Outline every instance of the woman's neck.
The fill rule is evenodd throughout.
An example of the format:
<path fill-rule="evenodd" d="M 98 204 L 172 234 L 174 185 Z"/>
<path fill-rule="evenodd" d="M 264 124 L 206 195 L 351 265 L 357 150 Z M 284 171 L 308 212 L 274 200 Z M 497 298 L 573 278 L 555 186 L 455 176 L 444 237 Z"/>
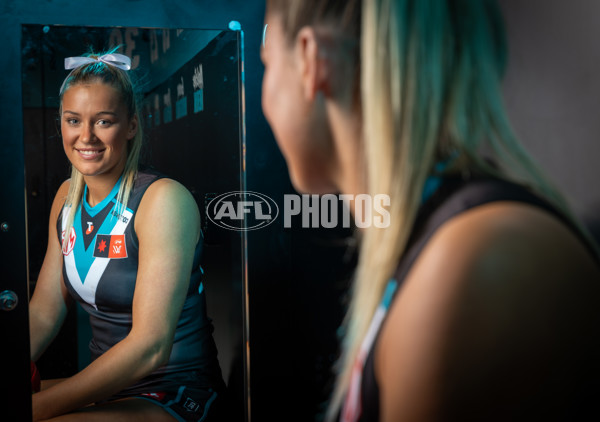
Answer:
<path fill-rule="evenodd" d="M 87 186 L 87 196 L 85 199 L 89 206 L 93 207 L 104 200 L 110 193 L 118 181 L 121 175 L 120 174 L 115 176 L 111 175 L 88 176 L 84 176 L 84 179 Z"/>
<path fill-rule="evenodd" d="M 364 157 L 362 151 L 362 128 L 359 114 L 337 104 L 333 102 L 328 105 L 328 110 L 330 118 L 330 125 L 334 142 L 335 165 L 333 169 L 332 179 L 340 192 L 347 195 L 356 195 L 362 193 L 366 193 L 364 183 L 365 178 L 364 165 Z"/>

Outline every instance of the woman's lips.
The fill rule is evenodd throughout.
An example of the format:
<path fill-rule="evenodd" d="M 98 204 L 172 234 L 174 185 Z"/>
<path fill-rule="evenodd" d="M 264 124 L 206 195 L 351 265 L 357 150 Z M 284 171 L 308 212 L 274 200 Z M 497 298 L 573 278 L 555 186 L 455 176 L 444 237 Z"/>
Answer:
<path fill-rule="evenodd" d="M 79 153 L 80 157 L 86 160 L 91 160 L 96 159 L 102 155 L 105 150 L 103 149 L 77 149 L 75 150 Z"/>

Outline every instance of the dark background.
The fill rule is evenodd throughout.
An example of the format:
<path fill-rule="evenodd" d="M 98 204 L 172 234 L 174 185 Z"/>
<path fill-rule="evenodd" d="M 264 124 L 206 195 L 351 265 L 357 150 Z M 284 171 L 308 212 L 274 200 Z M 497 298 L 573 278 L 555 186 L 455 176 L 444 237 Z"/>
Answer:
<path fill-rule="evenodd" d="M 89 3 L 70 1 L 35 1 L 3 1 L 0 5 L 0 32 L 5 40 L 5 53 L 0 59 L 1 82 L 0 121 L 4 129 L 0 145 L 0 173 L 9 182 L 9 189 L 3 191 L 0 219 L 11 222 L 11 230 L 0 236 L 3 278 L 26 280 L 24 187 L 28 184 L 28 201 L 35 201 L 31 194 L 50 202 L 53 195 L 52 188 L 67 176 L 59 139 L 40 156 L 33 153 L 33 159 L 58 167 L 52 176 L 26 179 L 23 172 L 25 152 L 21 86 L 21 40 L 22 24 L 60 24 L 72 26 L 105 26 L 226 29 L 231 19 L 241 22 L 245 44 L 245 96 L 247 149 L 246 188 L 270 196 L 282 207 L 283 195 L 294 192 L 289 181 L 286 167 L 261 110 L 260 93 L 263 68 L 259 56 L 262 34 L 264 7 L 262 1 L 109 1 Z M 250 367 L 251 417 L 256 421 L 284 420 L 297 421 L 313 420 L 327 394 L 330 384 L 330 367 L 337 354 L 336 330 L 342 315 L 340 292 L 344 291 L 353 261 L 352 249 L 348 247 L 348 229 L 303 229 L 297 224 L 285 230 L 281 218 L 266 228 L 248 233 L 247 277 L 249 298 L 248 322 Z M 54 355 L 40 363 L 53 371 L 74 372 L 77 368 L 77 349 L 86 350 L 87 338 L 74 345 L 73 334 L 77 331 L 76 322 L 72 317 L 54 348 Z M 243 395 L 243 344 L 238 359 L 232 363 L 230 384 L 234 395 Z M 39 128 L 27 127 L 27 131 L 47 131 L 46 138 L 52 138 L 51 128 L 55 125 L 55 116 L 50 113 L 39 120 Z M 45 241 L 29 246 L 38 249 L 38 258 L 45 248 Z M 47 216 L 35 215 L 40 219 L 46 224 Z M 34 270 L 29 278 L 36 279 Z"/>
<path fill-rule="evenodd" d="M 344 230 L 284 229 L 279 221 L 263 229 L 248 234 L 248 267 L 251 416 L 256 421 L 304 421 L 312 419 L 329 386 L 329 368 L 337 353 L 335 333 L 341 317 L 343 292 L 353 264 L 353 255 Z M 293 192 L 284 162 L 262 114 L 260 103 L 262 68 L 259 58 L 264 8 L 264 1 L 246 0 L 116 0 L 89 2 L 58 0 L 3 0 L 0 4 L 0 36 L 3 41 L 3 51 L 0 57 L 0 176 L 6 183 L 0 194 L 0 222 L 10 222 L 10 231 L 0 233 L 0 280 L 26 280 L 24 174 L 23 119 L 20 86 L 21 24 L 53 24 L 107 26 L 226 29 L 230 20 L 240 21 L 245 36 L 246 78 L 247 189 L 265 194 L 281 203 L 284 194 Z M 600 31 L 596 21 L 600 11 L 600 3 L 583 0 L 568 2 L 557 0 L 499 0 L 506 13 L 510 47 L 509 67 L 506 82 L 506 102 L 518 136 L 572 201 L 578 214 L 592 227 L 597 227 L 600 205 L 600 167 L 596 164 L 600 153 L 598 111 L 600 107 L 600 51 L 596 46 Z M 17 337 L 1 346 L 25 349 Z M 11 391 L 12 380 L 2 377 L 3 391 Z M 20 311 L 14 315 L 24 321 L 27 315 Z"/>
<path fill-rule="evenodd" d="M 129 72 L 140 92 L 140 128 L 143 132 L 142 166 L 149 166 L 181 182 L 194 196 L 201 214 L 202 225 L 205 238 L 201 265 L 204 271 L 203 287 L 207 297 L 208 311 L 215 328 L 214 335 L 224 376 L 231 388 L 233 414 L 243 417 L 244 387 L 243 362 L 242 255 L 242 233 L 220 229 L 212 224 L 204 212 L 208 200 L 221 192 L 243 190 L 241 168 L 242 140 L 241 99 L 241 35 L 239 31 L 185 30 L 24 25 L 22 36 L 23 55 L 22 60 L 24 138 L 25 157 L 30 291 L 35 291 L 36 280 L 44 258 L 48 232 L 48 217 L 56 191 L 69 174 L 69 163 L 63 151 L 60 133 L 58 88 L 68 73 L 63 66 L 64 58 L 80 55 L 89 48 L 98 53 L 111 50 L 115 39 L 130 38 L 130 42 L 118 49 L 122 53 L 129 51 L 134 68 Z M 78 305 L 71 308 L 63 328 L 54 342 L 36 363 L 45 379 L 69 377 L 89 364 L 90 358 L 88 343 L 91 337 L 88 314 Z M 198 93 L 202 99 L 197 108 L 195 98 Z"/>

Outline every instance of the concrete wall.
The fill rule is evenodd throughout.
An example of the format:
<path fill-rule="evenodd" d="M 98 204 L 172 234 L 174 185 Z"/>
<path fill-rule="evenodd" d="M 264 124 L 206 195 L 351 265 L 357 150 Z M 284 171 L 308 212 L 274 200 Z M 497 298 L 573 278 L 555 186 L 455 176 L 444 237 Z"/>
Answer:
<path fill-rule="evenodd" d="M 600 217 L 600 110 L 600 57 L 598 16 L 600 16 L 600 2 L 587 0 L 562 1 L 558 0 L 501 0 L 500 4 L 504 10 L 509 40 L 509 64 L 505 85 L 506 103 L 517 134 L 527 148 L 567 196 L 576 212 L 593 225 Z"/>

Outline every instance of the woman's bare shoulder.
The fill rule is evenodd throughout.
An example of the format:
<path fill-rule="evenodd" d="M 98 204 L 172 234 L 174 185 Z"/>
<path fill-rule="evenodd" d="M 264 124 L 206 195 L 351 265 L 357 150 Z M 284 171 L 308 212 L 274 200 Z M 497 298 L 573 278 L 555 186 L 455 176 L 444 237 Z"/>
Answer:
<path fill-rule="evenodd" d="M 383 411 L 396 412 L 403 404 L 393 400 L 398 392 L 406 389 L 408 396 L 413 395 L 406 411 L 430 411 L 449 397 L 438 390 L 442 382 L 457 393 L 463 392 L 477 396 L 480 388 L 492 382 L 508 387 L 507 380 L 544 367 L 549 350 L 566 352 L 562 343 L 583 337 L 594 321 L 598 322 L 597 302 L 600 297 L 600 273 L 598 266 L 576 234 L 563 223 L 545 211 L 529 205 L 511 202 L 499 202 L 478 207 L 463 213 L 444 224 L 432 238 L 419 257 L 402 285 L 383 328 L 376 352 L 376 373 L 382 388 Z"/>
<path fill-rule="evenodd" d="M 70 185 L 70 179 L 66 179 L 61 185 L 58 189 L 55 195 L 52 206 L 51 213 L 51 218 L 55 222 L 63 206 L 67 197 L 69 191 Z"/>
<path fill-rule="evenodd" d="M 142 201 L 147 203 L 157 201 L 159 202 L 164 201 L 181 201 L 185 202 L 194 199 L 188 189 L 179 182 L 173 179 L 167 178 L 160 178 L 152 183 L 150 185 L 145 193 Z"/>
<path fill-rule="evenodd" d="M 162 178 L 152 183 L 148 188 L 143 197 L 138 208 L 135 225 L 136 233 L 140 234 L 145 229 L 154 230 L 153 227 L 157 221 L 166 222 L 171 225 L 175 224 L 178 225 L 186 226 L 190 232 L 197 233 L 200 229 L 200 216 L 198 207 L 196 202 L 190 191 L 180 183 L 172 179 L 166 178 Z"/>
<path fill-rule="evenodd" d="M 429 271 L 437 271 L 449 277 L 464 281 L 472 279 L 498 279 L 509 281 L 501 284 L 506 288 L 515 287 L 519 289 L 523 286 L 510 280 L 527 280 L 531 283 L 543 283 L 546 287 L 550 281 L 559 282 L 573 278 L 576 274 L 581 276 L 598 274 L 598 265 L 578 234 L 559 219 L 538 207 L 521 203 L 506 201 L 480 206 L 463 213 L 445 223 L 434 236 L 422 255 L 420 260 L 435 263 L 439 260 L 439 265 L 426 265 Z M 414 274 L 418 278 L 425 269 L 425 265 L 415 267 Z"/>

